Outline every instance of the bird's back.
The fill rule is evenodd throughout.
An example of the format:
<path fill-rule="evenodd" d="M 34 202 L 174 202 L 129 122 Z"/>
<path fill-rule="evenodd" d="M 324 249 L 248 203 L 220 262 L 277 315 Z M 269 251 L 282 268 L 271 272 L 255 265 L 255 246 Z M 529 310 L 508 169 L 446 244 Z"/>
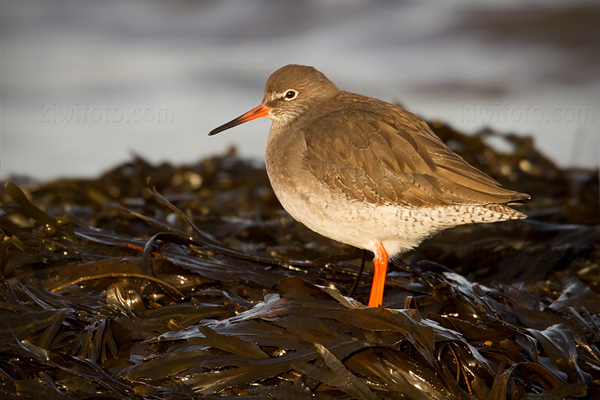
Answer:
<path fill-rule="evenodd" d="M 309 111 L 298 120 L 294 129 L 301 134 L 305 142 L 303 160 L 303 167 L 332 191 L 346 197 L 350 200 L 381 205 L 387 204 L 408 207 L 431 207 L 442 206 L 508 204 L 528 199 L 529 195 L 502 188 L 498 182 L 469 164 L 449 148 L 434 134 L 423 120 L 415 115 L 394 105 L 375 99 L 347 92 L 342 92 L 323 107 L 316 107 Z"/>

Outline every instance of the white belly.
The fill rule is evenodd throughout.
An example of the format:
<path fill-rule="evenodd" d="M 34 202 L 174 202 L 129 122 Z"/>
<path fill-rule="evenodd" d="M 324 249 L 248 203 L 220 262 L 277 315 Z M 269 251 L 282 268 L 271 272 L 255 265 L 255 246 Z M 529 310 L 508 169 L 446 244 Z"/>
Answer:
<path fill-rule="evenodd" d="M 374 252 L 376 240 L 381 242 L 390 256 L 398 255 L 417 246 L 425 239 L 441 230 L 461 224 L 485 222 L 492 222 L 510 219 L 499 212 L 475 205 L 466 205 L 430 208 L 410 208 L 388 205 L 376 205 L 348 200 L 340 196 L 333 196 L 323 188 L 314 190 L 309 193 L 302 193 L 301 189 L 283 188 L 273 184 L 276 195 L 284 208 L 292 217 L 317 233 L 337 241 Z"/>

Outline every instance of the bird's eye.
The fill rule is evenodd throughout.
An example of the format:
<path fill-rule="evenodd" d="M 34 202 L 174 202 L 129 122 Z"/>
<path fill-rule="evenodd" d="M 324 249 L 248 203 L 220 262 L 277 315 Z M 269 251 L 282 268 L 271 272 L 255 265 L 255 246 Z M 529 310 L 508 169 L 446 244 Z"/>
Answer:
<path fill-rule="evenodd" d="M 298 94 L 298 92 L 294 90 L 289 90 L 285 93 L 284 98 L 286 100 L 293 100 Z"/>

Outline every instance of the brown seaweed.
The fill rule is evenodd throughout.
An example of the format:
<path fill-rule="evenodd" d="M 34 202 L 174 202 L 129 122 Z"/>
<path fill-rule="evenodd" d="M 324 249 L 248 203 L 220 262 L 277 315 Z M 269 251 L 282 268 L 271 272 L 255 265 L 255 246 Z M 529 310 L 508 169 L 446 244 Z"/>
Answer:
<path fill-rule="evenodd" d="M 600 217 L 598 211 L 598 171 L 563 171 L 536 150 L 531 139 L 486 132 L 469 138 L 438 122 L 432 128 L 463 157 L 509 187 L 533 194 L 525 221 L 458 227 L 432 238 L 391 266 L 382 309 L 365 307 L 370 281 L 364 276 L 349 298 L 364 253 L 313 233 L 287 216 L 274 197 L 263 167 L 229 154 L 189 166 L 151 165 L 139 157 L 93 180 L 66 179 L 18 186 L 8 182 L 0 194 L 0 398 L 124 398 L 369 399 L 447 399 L 596 398 L 600 396 Z M 502 155 L 485 144 L 491 134 L 513 143 L 514 152 Z"/>

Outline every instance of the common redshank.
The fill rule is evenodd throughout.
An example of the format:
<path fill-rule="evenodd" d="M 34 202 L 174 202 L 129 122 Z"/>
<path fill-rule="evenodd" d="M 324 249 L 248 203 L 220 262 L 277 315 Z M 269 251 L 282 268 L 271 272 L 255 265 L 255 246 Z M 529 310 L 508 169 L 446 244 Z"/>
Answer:
<path fill-rule="evenodd" d="M 368 306 L 381 306 L 389 256 L 394 257 L 419 245 L 423 240 L 444 229 L 468 223 L 487 223 L 527 217 L 506 205 L 528 199 L 529 195 L 502 188 L 498 182 L 469 164 L 444 144 L 421 118 L 395 105 L 373 98 L 341 90 L 322 73 L 310 66 L 287 65 L 274 72 L 267 81 L 262 104 L 237 118 L 211 131 L 212 135 L 257 118 L 266 117 L 272 120 L 266 148 L 266 169 L 275 194 L 286 211 L 295 219 L 321 235 L 374 253 L 374 275 Z"/>

